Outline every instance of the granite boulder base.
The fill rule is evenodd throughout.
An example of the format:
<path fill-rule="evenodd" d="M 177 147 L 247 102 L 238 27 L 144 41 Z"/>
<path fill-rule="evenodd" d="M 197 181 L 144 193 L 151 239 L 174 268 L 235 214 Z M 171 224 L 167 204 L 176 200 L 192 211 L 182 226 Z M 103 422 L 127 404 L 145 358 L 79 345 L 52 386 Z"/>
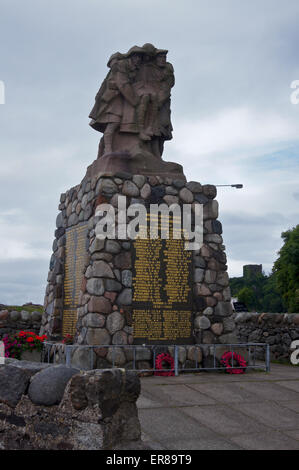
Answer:
<path fill-rule="evenodd" d="M 97 239 L 95 229 L 100 218 L 94 215 L 99 204 L 108 203 L 117 209 L 118 205 L 118 196 L 127 196 L 127 206 L 133 203 L 140 203 L 148 208 L 150 204 L 191 204 L 193 214 L 195 205 L 203 204 L 203 245 L 200 250 L 190 251 L 189 277 L 184 278 L 190 289 L 188 307 L 184 306 L 186 328 L 190 327 L 189 344 L 236 343 L 235 326 L 232 316 L 231 296 L 227 271 L 225 250 L 222 237 L 222 226 L 218 219 L 218 205 L 215 186 L 157 176 L 133 175 L 126 173 L 117 173 L 113 175 L 100 173 L 92 178 L 84 178 L 81 184 L 61 195 L 49 272 L 44 305 L 44 312 L 40 334 L 47 334 L 53 341 L 60 341 L 63 335 L 68 333 L 74 335 L 74 343 L 80 345 L 130 345 L 138 343 L 138 335 L 134 303 L 136 288 L 136 265 L 134 241 L 127 239 Z M 94 359 L 106 365 L 112 362 L 110 348 L 99 348 Z M 120 348 L 117 364 L 122 366 L 130 361 Z M 181 344 L 173 333 L 165 343 L 172 344 Z M 152 343 L 155 344 L 155 335 L 151 335 Z M 128 215 L 127 222 L 131 221 Z"/>

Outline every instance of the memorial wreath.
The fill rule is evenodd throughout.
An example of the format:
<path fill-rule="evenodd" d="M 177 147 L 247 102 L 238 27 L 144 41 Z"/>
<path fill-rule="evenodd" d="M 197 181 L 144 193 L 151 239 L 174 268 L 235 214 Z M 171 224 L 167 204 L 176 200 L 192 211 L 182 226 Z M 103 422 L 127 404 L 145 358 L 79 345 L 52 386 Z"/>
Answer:
<path fill-rule="evenodd" d="M 174 372 L 174 360 L 172 356 L 170 354 L 166 353 L 161 353 L 156 357 L 155 364 L 155 369 L 157 370 L 161 370 L 160 372 L 155 372 L 155 375 L 160 376 L 171 376 L 175 375 Z M 167 368 L 168 369 L 169 367 L 169 370 L 162 370 Z"/>
<path fill-rule="evenodd" d="M 245 373 L 246 368 L 247 364 L 245 360 L 241 355 L 234 352 L 232 353 L 231 351 L 227 351 L 222 355 L 220 363 L 221 362 L 226 368 L 226 372 L 230 373 L 231 374 L 241 374 Z M 232 362 L 237 368 L 233 367 Z"/>

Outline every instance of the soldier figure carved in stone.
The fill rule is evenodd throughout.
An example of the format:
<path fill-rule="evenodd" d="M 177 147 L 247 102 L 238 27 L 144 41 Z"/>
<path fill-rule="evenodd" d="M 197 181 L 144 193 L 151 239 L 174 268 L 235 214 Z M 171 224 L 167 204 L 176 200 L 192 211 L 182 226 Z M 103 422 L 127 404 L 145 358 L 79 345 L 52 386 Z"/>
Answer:
<path fill-rule="evenodd" d="M 132 142 L 135 147 L 138 143 L 150 142 L 151 146 L 146 149 L 153 152 L 157 156 L 162 156 L 163 142 L 172 138 L 171 132 L 172 128 L 170 118 L 170 91 L 174 83 L 173 66 L 166 62 L 166 55 L 168 51 L 157 49 L 149 43 L 141 47 L 135 46 L 130 49 L 127 54 L 116 53 L 111 56 L 107 64 L 110 69 L 96 97 L 95 105 L 90 114 L 92 120 L 90 124 L 94 129 L 104 133 L 102 145 L 103 149 L 99 148 L 101 155 L 124 150 L 126 149 L 114 142 L 114 136 L 122 134 L 135 134 Z"/>
<path fill-rule="evenodd" d="M 185 178 L 182 174 L 182 167 L 177 164 L 163 161 L 162 156 L 165 140 L 172 140 L 172 131 L 170 103 L 171 89 L 174 85 L 174 78 L 173 67 L 166 59 L 168 51 L 164 49 L 158 49 L 149 43 L 145 43 L 142 47 L 134 46 L 125 54 L 117 52 L 110 57 L 107 65 L 110 69 L 95 98 L 95 104 L 89 116 L 91 119 L 90 126 L 96 130 L 104 134 L 99 144 L 98 161 L 97 168 L 102 171 L 114 171 L 116 167 L 123 170 L 146 174 L 162 173 L 175 174 L 179 178 Z"/>

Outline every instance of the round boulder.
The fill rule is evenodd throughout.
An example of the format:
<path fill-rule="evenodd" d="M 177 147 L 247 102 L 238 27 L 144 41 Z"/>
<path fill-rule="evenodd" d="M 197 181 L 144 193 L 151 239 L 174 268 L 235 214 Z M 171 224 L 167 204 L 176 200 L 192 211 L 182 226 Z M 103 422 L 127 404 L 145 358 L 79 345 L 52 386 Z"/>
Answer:
<path fill-rule="evenodd" d="M 125 324 L 125 320 L 124 317 L 117 311 L 113 311 L 107 318 L 107 325 L 106 323 L 107 328 L 111 335 L 112 335 L 123 328 Z"/>
<path fill-rule="evenodd" d="M 109 348 L 108 353 L 106 358 L 108 362 L 117 366 L 123 366 L 126 362 L 126 358 L 123 350 L 124 349 L 115 347 L 113 348 Z"/>
<path fill-rule="evenodd" d="M 18 321 L 20 318 L 20 312 L 16 311 L 11 311 L 10 314 L 10 319 L 13 321 Z"/>
<path fill-rule="evenodd" d="M 210 328 L 211 324 L 210 320 L 207 317 L 203 316 L 197 316 L 195 319 L 194 324 L 195 328 L 197 328 L 205 330 L 209 328 Z"/>
<path fill-rule="evenodd" d="M 49 367 L 34 375 L 30 384 L 28 392 L 28 396 L 33 403 L 39 405 L 51 406 L 57 404 L 59 404 L 62 399 L 66 386 L 72 376 L 79 373 L 79 369 L 71 368 L 64 365 L 56 365 L 58 366 Z"/>
<path fill-rule="evenodd" d="M 33 311 L 31 317 L 34 322 L 38 322 L 40 321 L 42 316 L 40 312 L 38 311 Z"/>
<path fill-rule="evenodd" d="M 7 319 L 9 315 L 9 311 L 7 310 L 1 310 L 0 313 L 0 321 L 3 321 Z"/>
<path fill-rule="evenodd" d="M 21 320 L 25 322 L 28 322 L 29 321 L 31 316 L 29 312 L 25 310 L 22 310 L 21 313 Z"/>

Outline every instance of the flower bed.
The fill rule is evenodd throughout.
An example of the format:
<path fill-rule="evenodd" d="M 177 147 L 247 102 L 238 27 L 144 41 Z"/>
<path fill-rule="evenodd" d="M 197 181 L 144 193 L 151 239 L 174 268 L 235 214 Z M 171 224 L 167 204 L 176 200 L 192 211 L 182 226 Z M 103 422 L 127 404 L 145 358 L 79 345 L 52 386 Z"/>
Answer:
<path fill-rule="evenodd" d="M 5 351 L 5 357 L 8 357 L 18 359 L 22 359 L 22 354 L 26 351 L 32 352 L 35 351 L 41 352 L 43 343 L 47 339 L 46 335 L 39 336 L 33 332 L 28 332 L 22 331 L 14 335 L 4 335 L 3 340 Z"/>

